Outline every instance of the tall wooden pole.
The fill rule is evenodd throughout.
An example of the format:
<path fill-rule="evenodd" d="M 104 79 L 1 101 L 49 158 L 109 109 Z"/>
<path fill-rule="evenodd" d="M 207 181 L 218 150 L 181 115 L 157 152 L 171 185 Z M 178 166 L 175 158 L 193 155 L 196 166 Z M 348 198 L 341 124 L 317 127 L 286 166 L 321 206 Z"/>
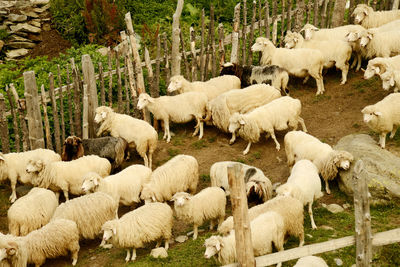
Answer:
<path fill-rule="evenodd" d="M 180 68 L 181 56 L 179 52 L 180 40 L 180 28 L 179 24 L 180 18 L 182 12 L 184 1 L 182 0 L 178 0 L 176 10 L 173 16 L 172 31 L 172 38 L 171 59 L 171 76 L 180 75 Z"/>
<path fill-rule="evenodd" d="M 10 151 L 9 135 L 8 126 L 8 122 L 6 116 L 5 98 L 4 98 L 3 94 L 0 93 L 0 133 L 1 147 L 1 151 L 4 153 L 9 153 Z"/>
<path fill-rule="evenodd" d="M 240 16 L 240 3 L 239 3 L 235 6 L 234 11 L 234 19 L 232 37 L 232 44 L 231 57 L 230 62 L 238 64 L 239 62 L 239 57 L 238 53 L 239 45 L 239 36 Z"/>
<path fill-rule="evenodd" d="M 95 132 L 95 124 L 94 119 L 95 115 L 95 111 L 98 106 L 97 88 L 95 75 L 94 68 L 92 61 L 89 55 L 87 54 L 82 56 L 82 68 L 84 84 L 88 85 L 87 86 L 88 108 L 88 126 L 89 134 L 88 138 L 92 138 L 96 137 Z M 118 83 L 119 87 L 121 82 L 119 77 Z M 117 62 L 120 58 L 116 58 Z"/>

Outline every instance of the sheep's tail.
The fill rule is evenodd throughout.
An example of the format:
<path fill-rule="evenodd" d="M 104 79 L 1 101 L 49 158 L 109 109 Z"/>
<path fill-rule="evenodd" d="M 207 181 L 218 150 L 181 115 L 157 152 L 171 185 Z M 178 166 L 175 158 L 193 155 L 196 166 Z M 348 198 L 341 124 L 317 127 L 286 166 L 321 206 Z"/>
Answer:
<path fill-rule="evenodd" d="M 117 142 L 115 146 L 115 159 L 113 168 L 116 168 L 120 166 L 124 160 L 125 158 L 125 153 L 128 147 L 128 145 L 127 141 L 123 138 L 119 137 Z"/>
<path fill-rule="evenodd" d="M 289 80 L 289 76 L 287 72 L 284 72 L 284 75 L 281 76 L 283 76 L 281 80 L 281 88 L 285 94 L 285 95 L 289 96 L 290 92 L 290 91 L 287 87 Z"/>

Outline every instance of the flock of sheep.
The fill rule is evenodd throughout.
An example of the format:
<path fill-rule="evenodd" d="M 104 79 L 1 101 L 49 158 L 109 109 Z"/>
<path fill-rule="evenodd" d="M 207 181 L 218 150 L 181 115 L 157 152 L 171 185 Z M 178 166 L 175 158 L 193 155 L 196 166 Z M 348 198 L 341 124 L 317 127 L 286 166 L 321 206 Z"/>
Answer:
<path fill-rule="evenodd" d="M 46 259 L 71 254 L 73 266 L 77 263 L 80 239 L 96 239 L 102 232 L 103 236 L 100 246 L 107 248 L 114 247 L 127 249 L 126 261 L 135 261 L 136 249 L 155 241 L 158 248 L 163 240 L 168 250 L 174 220 L 182 220 L 193 225 L 193 239 L 198 238 L 198 227 L 210 220 L 210 229 L 217 225 L 219 235 L 213 235 L 205 241 L 205 258 L 216 256 L 221 265 L 236 262 L 235 239 L 232 216 L 225 219 L 227 198 L 230 194 L 227 169 L 234 162 L 215 162 L 210 169 L 211 185 L 196 194 L 199 177 L 199 164 L 193 156 L 179 154 L 152 171 L 152 158 L 158 144 L 158 134 L 148 122 L 115 112 L 109 107 L 101 106 L 96 109 L 95 122 L 99 124 L 97 135 L 108 134 L 112 137 L 81 140 L 77 137 L 68 137 L 65 141 L 62 157 L 51 150 L 41 149 L 18 153 L 0 154 L 0 180 L 10 180 L 12 192 L 10 198 L 12 204 L 8 211 L 9 234 L 0 234 L 0 266 L 25 266 L 29 264 L 42 265 Z M 190 82 L 180 75 L 172 77 L 167 92 L 177 91 L 178 95 L 153 98 L 146 93 L 140 94 L 137 108 L 149 110 L 155 119 L 163 121 L 164 137 L 168 143 L 171 139 L 170 123 L 183 123 L 196 120 L 194 135 L 204 136 L 204 123 L 216 126 L 221 131 L 232 134 L 229 144 L 234 143 L 237 135 L 249 142 L 242 154 L 248 154 L 252 143 L 258 142 L 262 134 L 272 138 L 278 151 L 280 147 L 274 132 L 291 129 L 284 137 L 284 146 L 291 173 L 286 182 L 274 190 L 270 180 L 260 169 L 242 163 L 247 195 L 256 198 L 262 203 L 249 209 L 254 255 L 271 254 L 273 246 L 279 251 L 283 250 L 286 237 L 290 235 L 298 238 L 300 247 L 304 244 L 304 206 L 308 205 L 312 230 L 317 228 L 313 218 L 312 203 L 322 196 L 320 176 L 324 179 L 326 191 L 330 195 L 329 181 L 336 177 L 339 169 L 349 169 L 353 156 L 345 151 L 338 151 L 307 133 L 305 122 L 300 116 L 302 107 L 300 100 L 290 97 L 287 86 L 290 75 L 307 79 L 311 76 L 316 80 L 318 94 L 324 93 L 323 70 L 334 66 L 342 71 L 342 84 L 346 83 L 350 56 L 354 54 L 354 66 L 361 68 L 361 58 L 371 59 L 363 76 L 367 79 L 377 74 L 382 78 L 384 90 L 394 85 L 396 92 L 400 86 L 400 56 L 389 57 L 400 53 L 400 11 L 375 12 L 368 6 L 361 4 L 354 10 L 355 22 L 360 24 L 320 30 L 311 25 L 304 25 L 305 38 L 299 33 L 288 32 L 285 38 L 285 48 L 277 48 L 266 38 L 258 37 L 251 50 L 262 52 L 261 66 L 244 66 L 228 63 L 223 66 L 220 76 L 205 82 Z M 393 93 L 376 104 L 365 107 L 362 111 L 365 124 L 381 134 L 379 143 L 384 149 L 387 132 L 393 137 L 400 122 L 400 93 Z M 144 165 L 132 165 L 118 172 L 128 148 L 135 149 L 144 161 Z M 300 259 L 295 266 L 328 266 L 321 258 L 311 256 Z M 29 193 L 17 200 L 16 182 L 35 186 Z M 118 218 L 119 205 L 130 206 L 133 210 Z M 63 192 L 66 202 L 59 204 L 59 193 Z M 168 201 L 174 201 L 173 209 L 168 205 Z M 296 131 L 300 122 L 303 131 Z M 71 194 L 79 197 L 69 199 Z"/>

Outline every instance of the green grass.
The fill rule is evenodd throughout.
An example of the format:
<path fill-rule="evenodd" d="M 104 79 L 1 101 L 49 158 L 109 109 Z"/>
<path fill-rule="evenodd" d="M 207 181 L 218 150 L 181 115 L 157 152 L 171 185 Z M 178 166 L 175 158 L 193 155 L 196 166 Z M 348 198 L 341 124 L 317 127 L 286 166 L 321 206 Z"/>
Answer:
<path fill-rule="evenodd" d="M 195 142 L 191 144 L 192 147 L 196 149 L 201 149 L 208 146 L 207 145 L 205 141 L 205 140 L 202 139 L 202 140 L 195 141 Z"/>
<path fill-rule="evenodd" d="M 365 89 L 368 88 L 380 87 L 379 86 L 378 84 L 379 82 L 377 77 L 373 77 L 373 78 L 367 80 L 363 79 L 360 79 L 360 80 L 353 83 L 352 85 L 353 89 L 357 90 L 360 93 L 365 93 Z"/>
<path fill-rule="evenodd" d="M 362 126 L 361 125 L 357 123 L 354 123 L 352 126 L 353 128 L 358 129 Z"/>
<path fill-rule="evenodd" d="M 169 158 L 171 158 L 179 154 L 180 152 L 180 150 L 178 149 L 169 148 L 167 151 L 169 156 L 171 157 Z"/>
<path fill-rule="evenodd" d="M 330 100 L 331 98 L 331 96 L 327 95 L 318 95 L 314 96 L 314 97 L 312 101 L 312 103 L 317 103 L 321 101 L 323 101 Z"/>
<path fill-rule="evenodd" d="M 243 163 L 245 164 L 246 163 L 246 159 L 242 158 L 237 158 L 232 161 Z"/>
<path fill-rule="evenodd" d="M 210 182 L 210 175 L 206 174 L 202 174 L 201 173 L 200 178 L 203 182 Z"/>

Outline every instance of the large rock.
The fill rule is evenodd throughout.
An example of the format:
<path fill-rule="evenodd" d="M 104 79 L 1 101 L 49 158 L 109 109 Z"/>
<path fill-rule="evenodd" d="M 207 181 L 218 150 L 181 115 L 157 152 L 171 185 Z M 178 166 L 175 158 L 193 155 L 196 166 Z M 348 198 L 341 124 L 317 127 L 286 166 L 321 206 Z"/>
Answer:
<path fill-rule="evenodd" d="M 13 22 L 23 22 L 27 20 L 27 16 L 26 15 L 14 14 L 9 14 L 8 19 Z"/>
<path fill-rule="evenodd" d="M 32 18 L 39 18 L 39 16 L 36 12 L 32 11 L 21 11 L 22 14 Z"/>
<path fill-rule="evenodd" d="M 7 52 L 6 51 L 6 55 L 7 59 L 13 59 L 27 55 L 29 52 L 29 50 L 22 48 L 23 49 L 11 50 Z"/>
<path fill-rule="evenodd" d="M 31 25 L 27 23 L 21 23 L 14 26 L 10 26 L 11 31 L 14 32 L 19 32 L 21 31 L 31 33 L 40 33 L 41 31 L 41 29 L 32 25 Z"/>
<path fill-rule="evenodd" d="M 10 42 L 6 44 L 7 47 L 16 48 L 28 48 L 28 49 L 36 47 L 35 46 L 35 44 L 31 42 Z"/>
<path fill-rule="evenodd" d="M 370 136 L 363 134 L 356 134 L 343 137 L 333 149 L 345 150 L 353 154 L 355 160 L 348 171 L 342 171 L 339 173 L 340 177 L 339 184 L 340 189 L 351 196 L 353 193 L 353 181 L 352 179 L 354 170 L 355 162 L 360 159 L 363 160 L 364 166 L 361 176 L 367 180 L 369 191 L 372 195 L 371 202 L 376 203 L 383 203 L 400 198 L 400 159 L 388 151 L 380 148 L 376 142 Z"/>
<path fill-rule="evenodd" d="M 164 247 L 160 247 L 158 248 L 152 249 L 150 255 L 151 256 L 154 258 L 167 258 L 168 256 L 168 254 Z"/>

